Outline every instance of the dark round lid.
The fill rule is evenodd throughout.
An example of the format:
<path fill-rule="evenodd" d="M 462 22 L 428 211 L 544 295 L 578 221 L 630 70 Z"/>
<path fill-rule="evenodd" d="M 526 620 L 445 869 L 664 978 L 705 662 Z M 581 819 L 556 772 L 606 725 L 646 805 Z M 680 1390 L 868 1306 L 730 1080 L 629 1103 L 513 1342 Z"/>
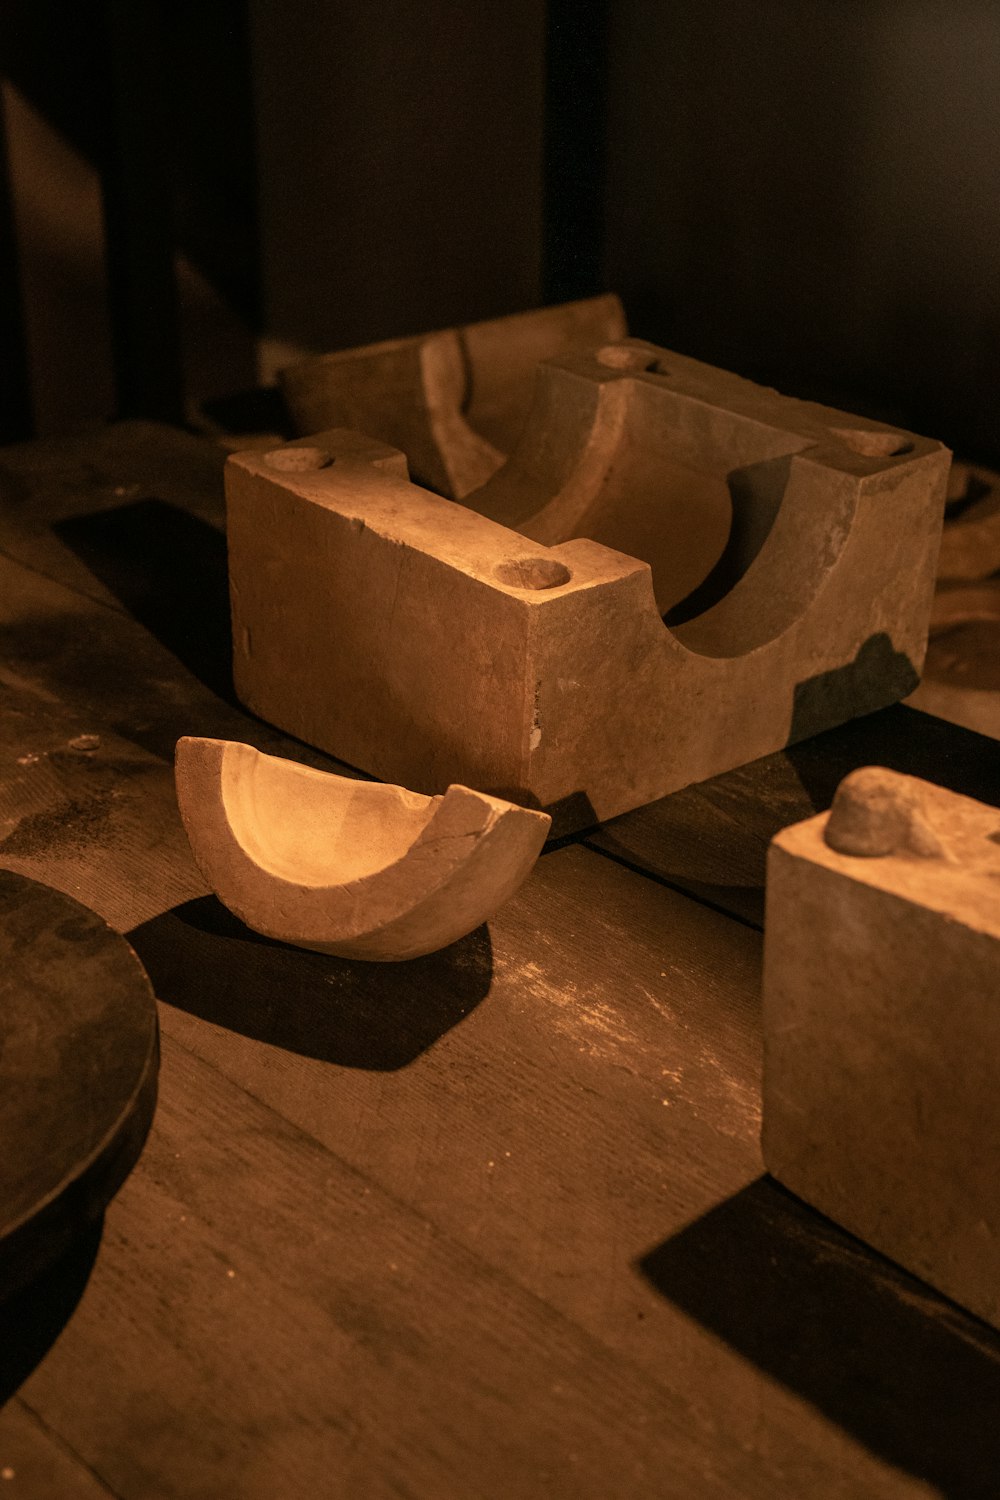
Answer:
<path fill-rule="evenodd" d="M 104 1209 L 137 1160 L 152 1119 L 156 1096 L 158 1034 L 155 1000 L 147 975 L 129 944 L 90 909 L 51 888 L 12 872 L 0 870 L 0 1294 L 4 1296 L 49 1264 Z"/>

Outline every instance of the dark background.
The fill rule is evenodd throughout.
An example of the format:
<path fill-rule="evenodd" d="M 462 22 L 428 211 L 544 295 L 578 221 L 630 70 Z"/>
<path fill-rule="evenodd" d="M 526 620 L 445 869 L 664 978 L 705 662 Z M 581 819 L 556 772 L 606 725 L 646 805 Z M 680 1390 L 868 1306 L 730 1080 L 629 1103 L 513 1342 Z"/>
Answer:
<path fill-rule="evenodd" d="M 563 0 L 302 0 L 159 4 L 149 0 L 8 0 L 0 12 L 8 171 L 2 274 L 5 435 L 54 431 L 95 414 L 190 415 L 194 405 L 251 385 L 303 350 L 341 347 L 614 288 L 623 296 L 633 333 L 798 393 L 913 426 L 983 460 L 999 460 L 1000 288 L 993 270 L 1000 227 L 1000 9 L 990 0 L 605 0 L 604 5 Z"/>

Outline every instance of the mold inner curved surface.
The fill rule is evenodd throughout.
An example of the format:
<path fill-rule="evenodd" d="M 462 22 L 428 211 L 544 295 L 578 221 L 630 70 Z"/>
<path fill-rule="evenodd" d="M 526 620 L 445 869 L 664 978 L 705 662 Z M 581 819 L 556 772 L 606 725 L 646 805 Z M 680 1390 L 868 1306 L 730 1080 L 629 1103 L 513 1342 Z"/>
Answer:
<path fill-rule="evenodd" d="M 347 884 L 365 878 L 397 862 L 421 834 L 441 800 L 378 783 L 350 780 L 251 751 L 249 756 L 226 754 L 222 770 L 222 797 L 230 829 L 242 848 L 263 870 L 299 886 L 316 887 Z"/>
<path fill-rule="evenodd" d="M 650 564 L 657 607 L 667 628 L 689 652 L 716 657 L 740 656 L 779 637 L 806 613 L 836 563 L 850 533 L 856 501 L 854 491 L 833 484 L 827 497 L 808 470 L 796 468 L 796 455 L 830 447 L 870 457 L 890 458 L 910 454 L 916 446 L 904 433 L 829 427 L 822 409 L 806 410 L 801 429 L 785 427 L 756 410 L 745 411 L 687 395 L 654 360 L 653 374 L 646 368 L 656 351 L 621 344 L 610 352 L 637 357 L 637 377 L 593 385 L 566 366 L 539 367 L 532 412 L 519 444 L 504 467 L 465 504 L 549 548 L 583 537 Z"/>
<path fill-rule="evenodd" d="M 671 627 L 705 612 L 728 594 L 749 569 L 766 542 L 781 505 L 793 455 L 813 445 L 817 438 L 687 398 L 667 381 L 650 375 L 584 390 L 558 366 L 542 366 L 537 374 L 534 406 L 520 443 L 505 467 L 464 503 L 547 547 L 583 537 L 650 564 L 658 609 Z M 622 346 L 625 354 L 644 353 Z"/>

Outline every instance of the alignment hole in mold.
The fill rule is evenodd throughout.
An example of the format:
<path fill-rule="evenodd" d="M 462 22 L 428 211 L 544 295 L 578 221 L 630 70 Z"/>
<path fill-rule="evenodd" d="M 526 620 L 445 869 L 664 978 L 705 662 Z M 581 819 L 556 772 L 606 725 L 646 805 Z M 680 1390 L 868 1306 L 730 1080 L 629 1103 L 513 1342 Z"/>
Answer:
<path fill-rule="evenodd" d="M 320 470 L 331 465 L 335 459 L 327 450 L 318 447 L 304 446 L 289 446 L 268 452 L 264 457 L 264 461 L 270 468 L 289 473 L 302 473 Z"/>
<path fill-rule="evenodd" d="M 651 372 L 662 374 L 668 373 L 659 368 L 659 362 L 655 354 L 650 350 L 626 344 L 609 344 L 598 350 L 596 354 L 597 361 L 607 368 L 638 373 Z"/>
<path fill-rule="evenodd" d="M 906 455 L 913 451 L 915 445 L 900 434 L 889 431 L 879 431 L 864 429 L 831 428 L 831 432 L 842 443 L 860 456 L 876 459 L 882 459 Z"/>
<path fill-rule="evenodd" d="M 499 562 L 494 568 L 494 576 L 503 584 L 509 587 L 530 590 L 544 590 L 562 586 L 571 580 L 571 571 L 563 564 L 554 559 L 529 557 Z"/>

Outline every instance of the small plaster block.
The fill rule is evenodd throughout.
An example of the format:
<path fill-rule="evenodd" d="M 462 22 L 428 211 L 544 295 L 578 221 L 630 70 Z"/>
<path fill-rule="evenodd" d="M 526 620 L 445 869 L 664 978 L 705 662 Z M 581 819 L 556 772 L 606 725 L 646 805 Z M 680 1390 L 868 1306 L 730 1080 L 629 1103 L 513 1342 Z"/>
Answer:
<path fill-rule="evenodd" d="M 786 829 L 775 838 L 769 851 L 764 989 L 765 1058 L 762 1143 L 765 1165 L 776 1178 L 814 1207 L 989 1323 L 1000 1326 L 1000 811 L 931 784 L 878 768 L 864 768 L 842 782 L 831 811 Z"/>

